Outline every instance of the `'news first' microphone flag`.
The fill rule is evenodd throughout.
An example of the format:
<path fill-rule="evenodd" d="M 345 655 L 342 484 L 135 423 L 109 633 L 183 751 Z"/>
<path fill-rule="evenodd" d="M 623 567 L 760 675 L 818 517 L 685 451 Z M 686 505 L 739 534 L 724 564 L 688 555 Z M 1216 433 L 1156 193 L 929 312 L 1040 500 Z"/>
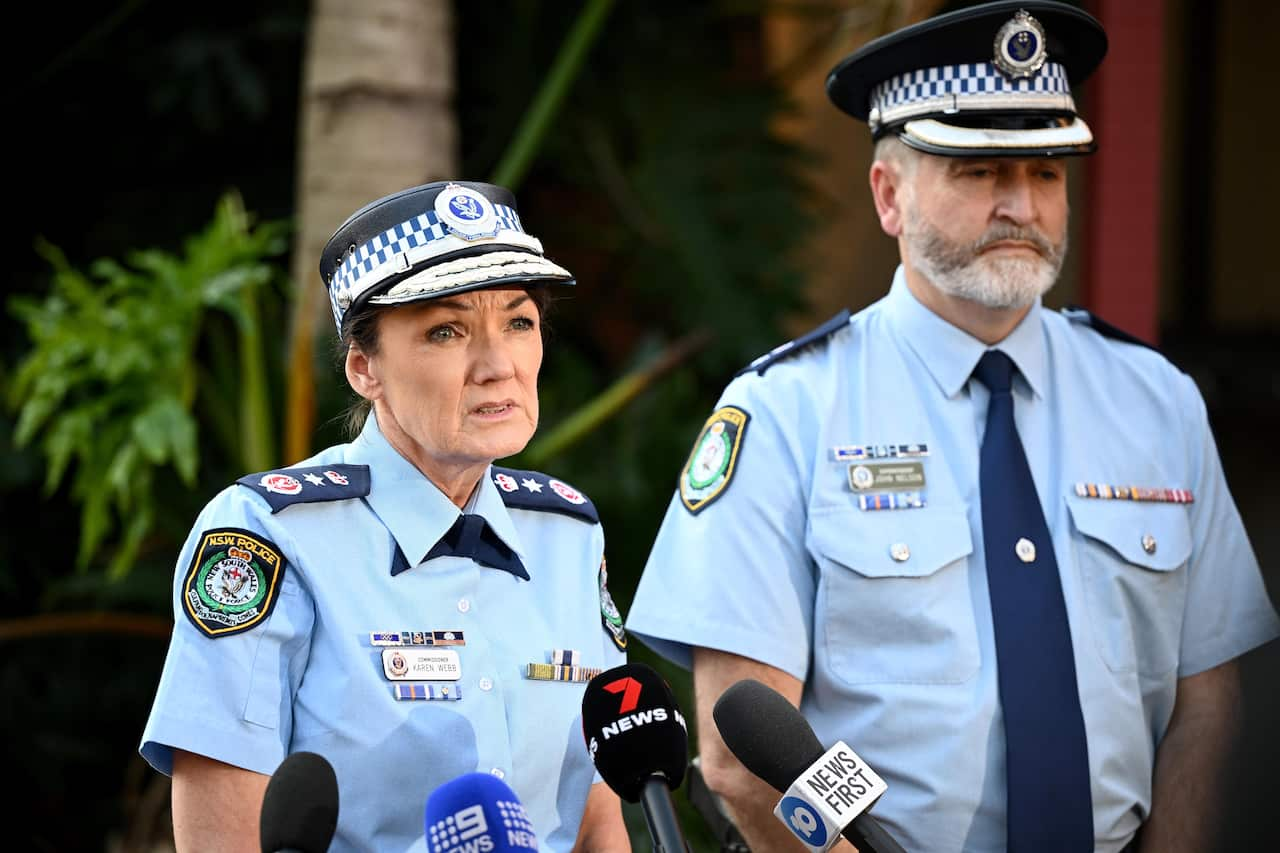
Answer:
<path fill-rule="evenodd" d="M 901 846 L 866 812 L 887 789 L 885 782 L 842 741 L 826 751 L 807 721 L 785 697 L 759 681 L 741 680 L 726 690 L 713 708 L 713 718 L 725 744 L 748 770 L 784 794 L 774 813 L 809 850 L 821 853 L 832 848 L 842 835 L 864 853 L 903 853 Z"/>
<path fill-rule="evenodd" d="M 339 806 L 339 796 L 336 774 L 328 761 L 316 753 L 303 751 L 290 754 L 284 759 L 270 779 L 265 791 L 260 820 L 260 841 L 263 853 L 325 853 L 328 849 L 336 828 Z"/>
<path fill-rule="evenodd" d="M 427 801 L 424 818 L 427 847 L 430 853 L 507 853 L 511 851 L 538 851 L 538 843 L 533 826 L 524 807 L 512 789 L 496 777 L 486 773 L 474 772 L 457 777 L 433 791 Z"/>

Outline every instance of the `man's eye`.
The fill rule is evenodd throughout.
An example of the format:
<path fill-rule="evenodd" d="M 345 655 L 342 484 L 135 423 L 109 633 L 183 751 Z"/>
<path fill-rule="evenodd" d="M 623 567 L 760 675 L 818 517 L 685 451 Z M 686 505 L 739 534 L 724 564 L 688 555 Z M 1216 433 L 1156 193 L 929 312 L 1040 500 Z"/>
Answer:
<path fill-rule="evenodd" d="M 443 342 L 456 337 L 456 332 L 451 326 L 443 325 L 431 329 L 428 333 L 428 340 L 435 342 Z"/>

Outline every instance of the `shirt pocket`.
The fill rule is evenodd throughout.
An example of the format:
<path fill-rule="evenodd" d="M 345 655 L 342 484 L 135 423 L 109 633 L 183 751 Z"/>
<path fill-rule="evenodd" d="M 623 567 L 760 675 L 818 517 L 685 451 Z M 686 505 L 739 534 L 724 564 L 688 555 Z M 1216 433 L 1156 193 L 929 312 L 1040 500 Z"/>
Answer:
<path fill-rule="evenodd" d="M 972 677 L 980 666 L 980 652 L 967 569 L 973 545 L 965 512 L 931 507 L 915 510 L 864 512 L 849 506 L 815 510 L 811 517 L 811 546 L 820 571 L 816 630 L 821 638 L 818 651 L 834 676 L 847 683 L 961 683 Z"/>
<path fill-rule="evenodd" d="M 1177 667 L 1187 584 L 1187 565 L 1193 546 L 1186 508 L 1175 504 L 1113 500 L 1067 500 L 1076 534 L 1073 544 L 1096 646 L 1107 667 L 1115 673 L 1166 674 Z"/>

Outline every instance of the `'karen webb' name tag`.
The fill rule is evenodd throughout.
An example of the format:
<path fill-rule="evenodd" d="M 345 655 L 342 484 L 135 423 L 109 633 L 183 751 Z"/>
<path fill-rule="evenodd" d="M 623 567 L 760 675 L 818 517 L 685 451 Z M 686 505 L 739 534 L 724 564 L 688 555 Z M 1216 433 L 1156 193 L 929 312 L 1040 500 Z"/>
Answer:
<path fill-rule="evenodd" d="M 385 677 L 393 681 L 455 681 L 461 679 L 461 667 L 458 653 L 450 649 L 407 647 L 394 647 L 382 649 L 382 660 Z"/>

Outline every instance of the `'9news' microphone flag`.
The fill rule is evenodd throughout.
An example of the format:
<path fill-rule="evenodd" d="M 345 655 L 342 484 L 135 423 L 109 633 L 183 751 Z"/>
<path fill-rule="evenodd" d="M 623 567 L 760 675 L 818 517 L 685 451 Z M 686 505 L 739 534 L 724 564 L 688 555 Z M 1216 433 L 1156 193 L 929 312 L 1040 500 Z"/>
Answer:
<path fill-rule="evenodd" d="M 302 751 L 288 755 L 273 774 L 265 790 L 259 829 L 262 853 L 325 853 L 328 849 L 336 828 L 339 806 L 339 795 L 335 771 L 328 761 L 316 753 Z"/>
<path fill-rule="evenodd" d="M 596 768 L 606 783 L 625 801 L 641 803 L 655 848 L 658 853 L 683 853 L 688 849 L 674 812 L 669 792 L 682 784 L 687 760 L 687 726 L 669 686 L 657 671 L 643 664 L 629 663 L 601 672 L 587 684 L 582 701 L 582 715 L 584 738 Z"/>
<path fill-rule="evenodd" d="M 726 690 L 713 708 L 713 717 L 724 743 L 747 769 L 785 795 L 773 812 L 811 852 L 826 853 L 842 836 L 854 843 L 861 853 L 905 853 L 899 844 L 866 812 L 888 788 L 882 779 L 843 742 L 825 750 L 805 718 L 785 697 L 759 681 L 741 680 Z"/>
<path fill-rule="evenodd" d="M 428 798 L 424 819 L 428 853 L 508 853 L 512 851 L 538 851 L 538 843 L 533 826 L 524 807 L 512 789 L 496 777 L 486 773 L 474 772 L 457 777 L 434 790 Z"/>

